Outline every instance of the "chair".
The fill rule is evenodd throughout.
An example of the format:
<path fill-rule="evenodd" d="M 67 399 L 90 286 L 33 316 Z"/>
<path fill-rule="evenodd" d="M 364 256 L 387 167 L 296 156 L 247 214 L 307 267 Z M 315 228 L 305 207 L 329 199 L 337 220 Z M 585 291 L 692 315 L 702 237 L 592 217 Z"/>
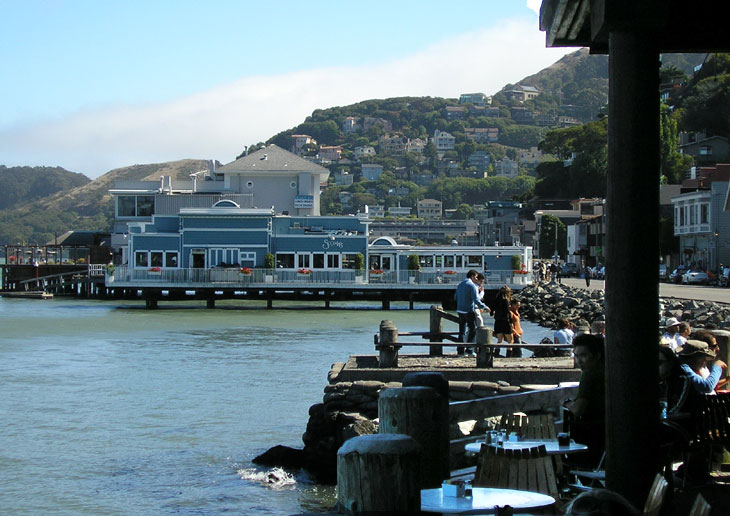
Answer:
<path fill-rule="evenodd" d="M 557 433 L 553 416 L 552 414 L 534 414 L 526 415 L 521 413 L 507 414 L 502 415 L 498 428 L 508 433 L 515 432 L 526 440 L 538 440 L 557 439 Z"/>
<path fill-rule="evenodd" d="M 657 474 L 653 482 L 644 506 L 643 515 L 646 516 L 658 516 L 660 512 L 668 486 L 668 482 L 661 474 Z"/>
<path fill-rule="evenodd" d="M 570 488 L 578 491 L 587 491 L 599 487 L 605 487 L 605 471 L 604 467 L 605 455 L 605 450 L 596 468 L 589 470 L 584 470 L 576 469 L 570 470 L 570 474 L 576 477 L 575 483 L 569 485 Z"/>
<path fill-rule="evenodd" d="M 476 471 L 473 483 L 474 487 L 492 487 L 525 490 L 546 494 L 556 499 L 556 505 L 560 505 L 560 497 L 552 460 L 547 454 L 544 445 L 516 450 L 492 447 L 483 444 L 479 454 Z"/>
<path fill-rule="evenodd" d="M 711 507 L 704 498 L 702 494 L 698 494 L 690 511 L 689 516 L 710 516 L 711 511 Z"/>

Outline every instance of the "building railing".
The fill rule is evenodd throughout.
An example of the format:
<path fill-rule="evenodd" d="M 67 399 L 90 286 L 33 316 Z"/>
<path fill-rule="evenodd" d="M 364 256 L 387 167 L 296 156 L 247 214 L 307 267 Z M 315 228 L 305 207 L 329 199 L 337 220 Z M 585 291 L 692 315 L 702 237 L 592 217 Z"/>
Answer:
<path fill-rule="evenodd" d="M 165 284 L 227 286 L 237 287 L 253 284 L 383 284 L 396 286 L 409 284 L 428 285 L 455 285 L 465 277 L 466 270 L 449 274 L 443 272 L 405 271 L 370 271 L 346 270 L 340 271 L 308 269 L 191 268 L 187 269 L 154 267 L 146 268 L 132 268 L 126 266 L 107 267 L 106 283 L 110 285 L 116 283 L 145 284 Z M 485 287 L 497 285 L 527 285 L 532 283 L 532 273 L 517 273 L 511 270 L 495 270 L 485 272 L 486 278 Z"/>

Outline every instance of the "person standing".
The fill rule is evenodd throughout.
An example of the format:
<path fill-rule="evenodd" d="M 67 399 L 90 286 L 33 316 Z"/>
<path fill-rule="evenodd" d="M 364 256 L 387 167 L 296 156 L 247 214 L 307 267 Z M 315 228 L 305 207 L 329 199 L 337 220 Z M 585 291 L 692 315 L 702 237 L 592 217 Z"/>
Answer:
<path fill-rule="evenodd" d="M 520 322 L 520 315 L 519 311 L 521 307 L 521 302 L 517 299 L 511 299 L 510 304 L 510 309 L 512 324 L 513 343 L 521 345 L 523 332 Z M 511 352 L 507 356 L 520 358 L 522 355 L 521 348 L 517 347 L 513 347 Z"/>
<path fill-rule="evenodd" d="M 512 325 L 510 308 L 511 294 L 511 289 L 505 285 L 500 288 L 495 298 L 494 302 L 490 305 L 490 310 L 494 317 L 494 335 L 497 339 L 498 344 L 503 342 L 512 343 Z M 508 347 L 506 355 L 509 356 L 512 350 Z M 499 355 L 498 351 L 495 356 Z"/>
<path fill-rule="evenodd" d="M 484 309 L 489 309 L 479 298 L 477 279 L 479 272 L 473 269 L 468 271 L 465 279 L 461 281 L 457 287 L 454 297 L 457 305 L 457 312 L 459 320 L 459 342 L 469 343 L 474 341 L 476 334 L 476 318 L 475 311 L 477 308 Z M 461 355 L 465 353 L 471 355 L 473 351 L 469 347 L 457 346 L 457 354 Z"/>
<path fill-rule="evenodd" d="M 590 284 L 592 276 L 592 269 L 588 266 L 586 265 L 584 269 L 584 276 L 586 284 L 586 287 L 590 287 Z"/>

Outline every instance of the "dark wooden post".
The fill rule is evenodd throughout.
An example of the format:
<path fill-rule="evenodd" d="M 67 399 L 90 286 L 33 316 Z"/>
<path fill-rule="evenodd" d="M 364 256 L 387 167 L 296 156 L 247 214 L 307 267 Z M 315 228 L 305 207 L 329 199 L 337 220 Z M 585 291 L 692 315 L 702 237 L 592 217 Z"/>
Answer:
<path fill-rule="evenodd" d="M 429 331 L 429 342 L 442 342 L 443 338 L 439 335 L 443 332 L 443 322 L 439 310 L 442 308 L 438 306 L 430 306 Z M 435 357 L 436 356 L 443 356 L 443 346 L 429 346 L 429 356 Z"/>
<path fill-rule="evenodd" d="M 398 331 L 393 321 L 387 320 L 382 320 L 380 325 L 379 356 L 379 367 L 384 368 L 396 368 L 398 365 L 398 348 L 397 344 L 398 338 Z"/>
<path fill-rule="evenodd" d="M 143 293 L 145 300 L 145 305 L 147 309 L 158 309 L 158 300 L 157 293 L 152 289 L 144 289 Z"/>
<path fill-rule="evenodd" d="M 449 446 L 450 442 L 449 421 L 449 402 L 450 396 L 449 383 L 443 373 L 421 371 L 408 373 L 403 378 L 402 387 L 428 387 L 434 389 L 441 399 L 435 423 L 427 423 L 433 426 L 432 430 L 433 434 L 427 445 L 433 449 L 429 452 L 424 452 L 424 456 L 443 457 L 437 461 L 441 464 L 440 478 L 444 479 L 450 477 L 450 453 Z M 435 465 L 433 468 L 434 478 L 439 471 Z M 418 442 L 425 447 L 426 443 L 420 441 Z M 441 435 L 436 435 L 440 429 Z M 437 483 L 434 487 L 438 487 Z"/>
<path fill-rule="evenodd" d="M 379 432 L 385 434 L 401 434 L 410 436 L 421 445 L 422 451 L 419 468 L 419 488 L 431 488 L 440 486 L 443 479 L 449 476 L 448 427 L 448 400 L 443 398 L 433 387 L 412 386 L 414 387 L 392 388 L 382 391 L 378 399 Z"/>
<path fill-rule="evenodd" d="M 215 307 L 215 291 L 211 291 L 207 294 L 206 299 L 206 307 L 209 309 L 214 309 Z"/>
<path fill-rule="evenodd" d="M 609 36 L 609 108 L 606 266 L 609 271 L 606 282 L 606 430 L 607 455 L 606 466 L 607 487 L 622 494 L 638 507 L 642 506 L 657 468 L 658 402 L 657 398 L 658 358 L 656 351 L 658 330 L 658 279 L 656 270 L 659 262 L 659 103 L 657 98 L 659 57 L 651 31 L 645 28 L 612 31 Z"/>
<path fill-rule="evenodd" d="M 494 348 L 487 347 L 492 343 L 492 329 L 488 327 L 478 327 L 476 330 L 476 366 L 482 368 L 493 367 Z"/>
<path fill-rule="evenodd" d="M 420 463 L 421 447 L 414 439 L 406 435 L 390 434 L 375 434 L 355 437 L 346 441 L 337 453 L 337 511 L 348 515 L 393 514 L 419 514 L 420 506 L 419 467 Z"/>
<path fill-rule="evenodd" d="M 730 362 L 730 331 L 726 330 L 713 330 L 712 332 L 716 339 L 719 347 L 719 350 L 716 357 L 727 363 Z"/>

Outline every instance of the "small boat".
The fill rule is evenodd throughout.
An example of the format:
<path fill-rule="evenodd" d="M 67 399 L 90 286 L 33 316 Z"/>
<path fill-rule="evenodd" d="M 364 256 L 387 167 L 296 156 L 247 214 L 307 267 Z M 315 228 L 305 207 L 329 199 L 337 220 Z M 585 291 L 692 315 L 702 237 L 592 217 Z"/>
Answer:
<path fill-rule="evenodd" d="M 14 298 L 37 299 L 49 299 L 53 298 L 53 294 L 43 291 L 6 291 L 4 292 L 0 292 L 0 297 Z"/>

